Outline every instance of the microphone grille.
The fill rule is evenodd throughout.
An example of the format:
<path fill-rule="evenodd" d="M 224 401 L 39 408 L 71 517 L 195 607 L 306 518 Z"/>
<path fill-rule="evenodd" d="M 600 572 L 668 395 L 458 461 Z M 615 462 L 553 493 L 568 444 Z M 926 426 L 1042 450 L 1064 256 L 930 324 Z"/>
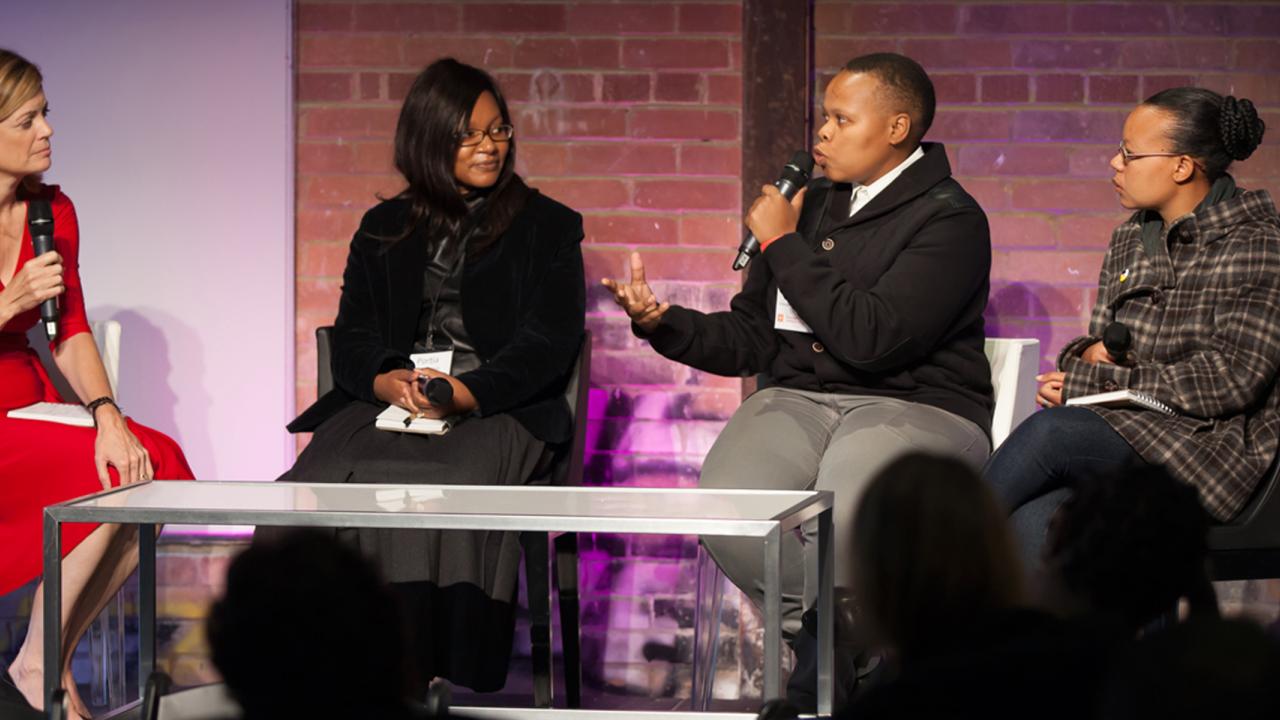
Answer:
<path fill-rule="evenodd" d="M 53 221 L 51 209 L 47 202 L 41 202 L 33 201 L 28 204 L 28 223 L 32 225 L 40 225 L 54 222 Z"/>
<path fill-rule="evenodd" d="M 1111 323 L 1104 329 L 1103 338 L 1104 347 L 1110 352 L 1127 352 L 1131 346 L 1132 342 L 1132 337 L 1128 326 L 1123 323 L 1117 321 Z"/>
<path fill-rule="evenodd" d="M 806 151 L 801 150 L 796 152 L 792 157 L 789 165 L 794 167 L 807 176 L 811 174 L 815 163 L 812 154 Z"/>

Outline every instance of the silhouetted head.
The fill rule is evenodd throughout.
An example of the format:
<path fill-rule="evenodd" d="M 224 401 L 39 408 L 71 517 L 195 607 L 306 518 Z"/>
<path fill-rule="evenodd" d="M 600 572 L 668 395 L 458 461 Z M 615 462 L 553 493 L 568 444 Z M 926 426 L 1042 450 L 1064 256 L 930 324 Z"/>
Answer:
<path fill-rule="evenodd" d="M 403 638 L 396 602 L 367 560 L 329 535 L 314 531 L 296 531 L 269 542 L 257 542 L 236 557 L 229 568 L 225 593 L 211 608 L 207 624 L 212 659 L 248 720 L 290 717 L 324 718 L 397 717 L 404 712 L 405 679 Z"/>

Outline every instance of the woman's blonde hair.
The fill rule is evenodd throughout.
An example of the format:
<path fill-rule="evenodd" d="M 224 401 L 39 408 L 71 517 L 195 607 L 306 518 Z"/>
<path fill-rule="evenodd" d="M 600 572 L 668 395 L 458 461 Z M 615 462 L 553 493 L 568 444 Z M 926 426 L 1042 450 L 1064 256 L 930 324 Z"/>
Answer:
<path fill-rule="evenodd" d="M 43 77 L 38 67 L 18 54 L 0 47 L 0 121 L 5 120 L 23 105 L 42 92 Z M 23 179 L 23 185 L 29 190 L 34 190 L 38 187 L 40 180 L 39 176 L 31 176 Z"/>
<path fill-rule="evenodd" d="M 905 657 L 915 656 L 971 620 L 992 611 L 1018 606 L 1024 602 L 1021 568 L 1003 510 L 986 485 L 971 468 L 956 459 L 913 453 L 894 461 L 876 476 L 866 491 L 856 513 L 852 553 L 854 590 L 860 602 L 871 641 L 897 650 Z"/>

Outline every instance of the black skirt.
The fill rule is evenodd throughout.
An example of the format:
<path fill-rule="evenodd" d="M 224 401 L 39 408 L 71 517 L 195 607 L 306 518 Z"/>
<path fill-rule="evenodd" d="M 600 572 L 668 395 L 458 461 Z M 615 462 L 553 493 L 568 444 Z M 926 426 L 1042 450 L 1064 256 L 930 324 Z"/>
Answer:
<path fill-rule="evenodd" d="M 355 544 L 376 564 L 385 579 L 391 582 L 404 607 L 414 676 L 423 683 L 437 676 L 478 691 L 497 691 L 504 686 L 511 651 L 520 556 L 519 533 L 491 531 L 352 529 L 338 530 L 339 536 Z M 434 436 L 376 430 L 374 420 L 383 407 L 355 400 L 321 425 L 293 467 L 277 481 L 332 483 L 367 483 L 489 485 L 518 485 L 543 481 L 552 450 L 509 415 L 466 418 L 445 435 Z"/>

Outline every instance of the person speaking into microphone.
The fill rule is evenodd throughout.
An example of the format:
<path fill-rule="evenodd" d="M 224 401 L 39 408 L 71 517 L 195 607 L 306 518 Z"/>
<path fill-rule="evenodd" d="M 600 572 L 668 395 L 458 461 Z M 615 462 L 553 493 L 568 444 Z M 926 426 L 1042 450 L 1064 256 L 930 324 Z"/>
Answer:
<path fill-rule="evenodd" d="M 57 185 L 44 184 L 41 177 L 52 167 L 52 129 L 41 73 L 31 61 L 0 47 L 0 596 L 28 583 L 42 574 L 42 508 L 105 489 L 157 479 L 192 480 L 193 474 L 179 446 L 165 434 L 135 422 L 118 407 L 85 312 L 85 294 L 79 271 L 79 226 L 73 202 Z M 73 718 L 90 715 L 69 673 L 73 651 L 99 611 L 127 579 L 137 563 L 136 527 L 76 523 L 65 527 L 62 537 L 62 629 L 64 642 L 60 658 L 44 656 L 44 605 L 34 601 L 25 637 L 10 666 L 0 665 L 0 708 L 27 705 L 41 710 L 44 705 L 43 677 L 46 672 L 61 673 Z M 92 428 L 8 416 L 10 411 L 43 402 L 60 403 L 83 402 L 92 418 Z M 28 339 L 28 331 L 39 323 L 46 334 L 53 363 L 67 381 L 75 396 L 62 398 Z M 99 189 L 99 197 L 111 197 L 113 191 Z"/>
<path fill-rule="evenodd" d="M 825 89 L 822 122 L 811 154 L 826 176 L 811 181 L 788 202 L 775 186 L 766 186 L 746 214 L 746 226 L 763 248 L 749 265 L 743 287 L 723 312 L 703 312 L 662 302 L 648 285 L 641 256 L 632 255 L 630 281 L 603 280 L 633 322 L 633 331 L 666 358 L 726 377 L 760 375 L 760 388 L 735 412 L 703 463 L 700 485 L 705 488 L 818 489 L 835 491 L 835 549 L 851 547 L 855 505 L 863 489 L 881 468 L 909 449 L 958 456 L 978 468 L 989 456 L 992 389 L 983 344 L 991 253 L 987 216 L 953 177 L 943 145 L 922 142 L 935 114 L 935 92 L 921 65 L 902 55 L 882 53 L 853 58 Z M 787 536 L 783 550 L 783 632 L 798 656 L 788 697 L 812 709 L 817 642 L 801 621 L 817 587 L 805 584 L 803 551 L 816 549 L 814 527 L 803 542 Z M 758 603 L 763 596 L 760 540 L 708 538 L 703 541 L 729 577 Z M 837 559 L 837 585 L 849 583 L 847 564 Z"/>

